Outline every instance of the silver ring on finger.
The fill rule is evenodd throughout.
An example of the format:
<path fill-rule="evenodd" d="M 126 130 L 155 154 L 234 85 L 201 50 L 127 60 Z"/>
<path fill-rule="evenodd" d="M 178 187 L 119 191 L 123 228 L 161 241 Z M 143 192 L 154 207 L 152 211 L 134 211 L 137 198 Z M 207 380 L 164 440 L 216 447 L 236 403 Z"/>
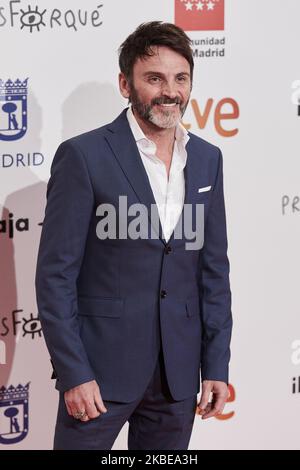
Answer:
<path fill-rule="evenodd" d="M 79 411 L 75 412 L 73 416 L 74 416 L 75 419 L 83 419 L 86 415 L 87 417 L 87 415 L 86 411 Z"/>

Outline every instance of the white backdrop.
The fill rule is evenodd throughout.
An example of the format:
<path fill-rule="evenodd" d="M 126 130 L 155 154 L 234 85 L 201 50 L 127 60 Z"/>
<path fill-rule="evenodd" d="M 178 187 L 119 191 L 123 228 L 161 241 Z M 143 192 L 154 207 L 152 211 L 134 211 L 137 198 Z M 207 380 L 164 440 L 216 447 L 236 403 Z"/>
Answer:
<path fill-rule="evenodd" d="M 183 119 L 191 131 L 221 147 L 224 157 L 224 170 L 234 323 L 230 376 L 232 399 L 226 406 L 222 420 L 213 419 L 203 422 L 197 415 L 189 449 L 299 449 L 300 391 L 297 386 L 300 372 L 299 269 L 300 262 L 299 139 L 300 118 L 296 101 L 300 98 L 299 39 L 300 2 L 296 0 L 225 0 L 225 30 L 196 30 L 187 32 L 192 39 L 222 39 L 223 45 L 194 45 L 195 50 L 223 49 L 223 55 L 195 57 L 195 73 L 192 100 Z M 4 84 L 0 82 L 0 196 L 1 211 L 0 240 L 0 386 L 6 386 L 0 392 L 0 449 L 51 449 L 57 404 L 57 393 L 50 378 L 51 368 L 38 320 L 34 288 L 35 265 L 45 201 L 45 191 L 54 152 L 62 140 L 112 121 L 127 104 L 118 91 L 118 46 L 141 22 L 153 20 L 175 21 L 175 0 L 113 0 L 16 1 L 0 0 L 0 80 L 28 80 L 27 113 L 22 115 L 28 126 L 24 136 L 16 140 L 7 140 L 7 112 L 3 107 L 5 102 Z M 222 120 L 220 125 L 226 132 L 236 129 L 232 136 L 225 136 L 216 123 L 220 106 L 223 113 L 235 113 L 235 118 Z M 114 449 L 126 449 L 127 429 L 126 424 L 115 442 Z M 214 8 L 219 8 L 223 0 L 213 0 Z M 17 390 L 6 388 L 20 384 L 25 388 Z M 211 104 L 207 121 L 202 117 Z M 16 411 L 16 417 L 12 417 L 12 405 Z M 81 23 L 77 11 L 81 10 Z"/>

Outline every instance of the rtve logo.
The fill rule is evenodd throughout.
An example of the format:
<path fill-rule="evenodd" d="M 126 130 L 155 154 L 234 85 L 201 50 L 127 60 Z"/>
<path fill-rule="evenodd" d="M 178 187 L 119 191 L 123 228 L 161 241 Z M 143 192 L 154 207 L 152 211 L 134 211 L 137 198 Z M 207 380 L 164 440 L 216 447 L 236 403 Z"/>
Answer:
<path fill-rule="evenodd" d="M 213 119 L 214 126 L 218 134 L 224 137 L 234 137 L 240 130 L 236 127 L 229 129 L 224 128 L 223 121 L 234 120 L 239 119 L 240 112 L 238 102 L 232 98 L 228 97 L 216 102 L 213 98 L 209 98 L 201 108 L 196 99 L 191 99 L 191 105 L 197 124 L 200 129 L 204 129 L 208 123 L 209 119 Z M 192 126 L 190 123 L 183 123 L 186 129 L 190 130 Z"/>

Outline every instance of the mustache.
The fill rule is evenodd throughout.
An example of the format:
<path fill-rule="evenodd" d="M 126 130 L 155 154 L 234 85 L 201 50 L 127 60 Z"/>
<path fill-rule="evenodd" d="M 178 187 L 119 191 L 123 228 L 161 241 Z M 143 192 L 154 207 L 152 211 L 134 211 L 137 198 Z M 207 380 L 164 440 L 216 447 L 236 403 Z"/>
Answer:
<path fill-rule="evenodd" d="M 157 98 L 151 101 L 152 106 L 153 105 L 170 104 L 181 104 L 181 99 L 177 97 L 178 98 L 172 99 L 171 99 L 164 97 L 160 97 L 162 98 Z"/>

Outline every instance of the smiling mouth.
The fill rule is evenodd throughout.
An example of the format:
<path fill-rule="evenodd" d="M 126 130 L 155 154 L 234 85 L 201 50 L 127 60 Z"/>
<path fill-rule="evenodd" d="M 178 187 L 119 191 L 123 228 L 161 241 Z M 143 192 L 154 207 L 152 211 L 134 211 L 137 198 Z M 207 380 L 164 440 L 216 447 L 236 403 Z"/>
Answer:
<path fill-rule="evenodd" d="M 173 103 L 169 104 L 159 104 L 157 105 L 162 107 L 169 108 L 175 107 L 179 104 L 176 103 Z"/>

